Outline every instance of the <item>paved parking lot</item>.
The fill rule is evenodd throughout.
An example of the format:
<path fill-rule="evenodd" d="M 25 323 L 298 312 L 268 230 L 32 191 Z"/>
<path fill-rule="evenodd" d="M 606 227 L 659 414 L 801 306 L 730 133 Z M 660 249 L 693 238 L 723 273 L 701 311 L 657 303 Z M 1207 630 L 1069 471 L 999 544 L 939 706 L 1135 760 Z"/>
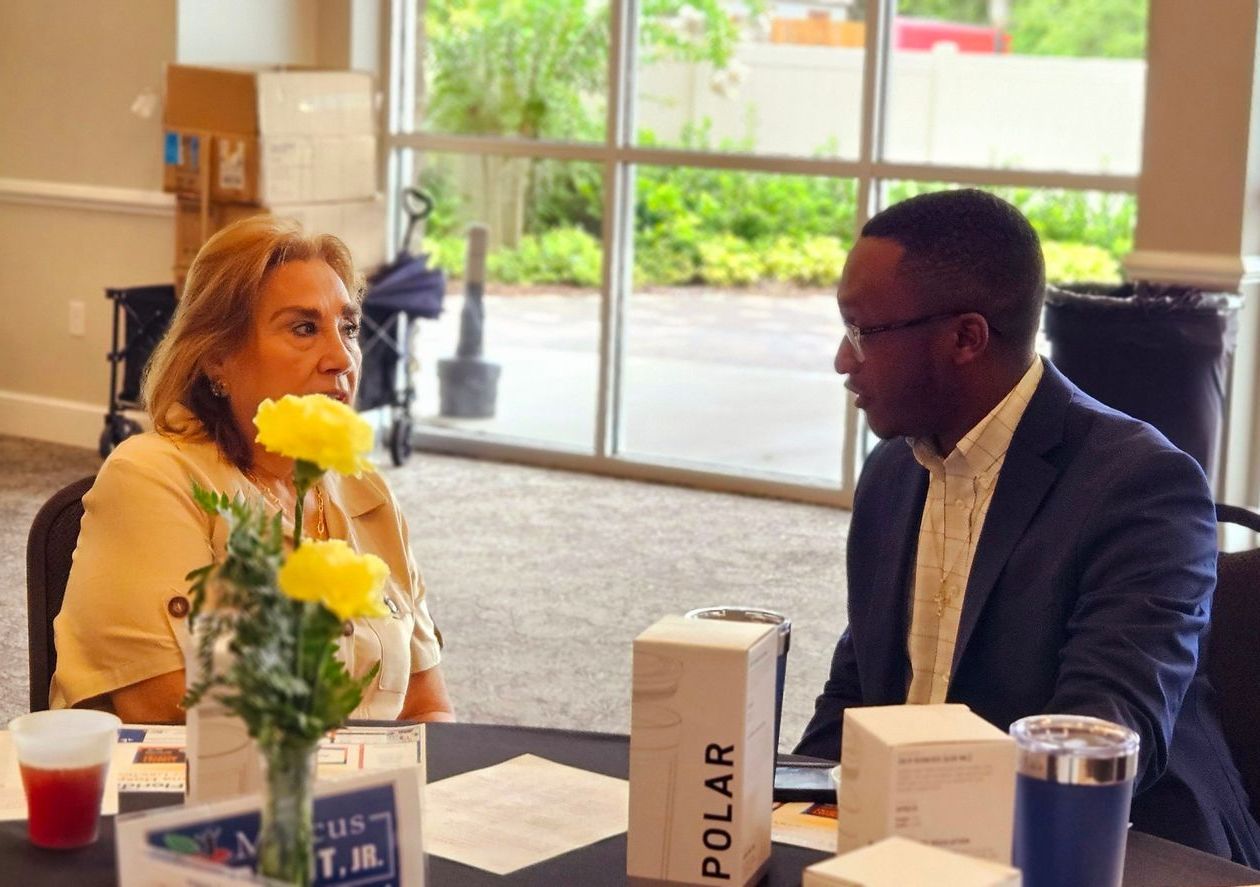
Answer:
<path fill-rule="evenodd" d="M 831 294 L 776 296 L 682 290 L 632 295 L 626 314 L 623 441 L 625 452 L 805 477 L 839 480 L 844 392 L 831 364 L 842 329 Z M 598 363 L 600 306 L 598 293 L 486 296 L 485 358 L 502 366 L 496 417 L 486 420 L 451 420 L 438 417 L 437 359 L 454 355 L 463 294 L 449 293 L 441 320 L 421 322 L 418 353 L 421 363 L 416 417 L 449 427 L 588 449 L 594 440 Z"/>

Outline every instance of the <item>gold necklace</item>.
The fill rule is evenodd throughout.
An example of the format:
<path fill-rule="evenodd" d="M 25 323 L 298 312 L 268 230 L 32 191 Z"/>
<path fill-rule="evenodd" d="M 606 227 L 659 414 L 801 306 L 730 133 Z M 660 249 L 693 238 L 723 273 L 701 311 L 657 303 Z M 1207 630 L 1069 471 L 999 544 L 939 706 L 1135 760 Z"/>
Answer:
<path fill-rule="evenodd" d="M 252 483 L 267 502 L 273 506 L 282 514 L 289 517 L 296 523 L 296 515 L 288 512 L 279 499 L 271 490 L 268 485 L 264 484 L 252 470 L 243 471 L 244 476 Z M 316 502 L 316 521 L 315 534 L 317 538 L 325 540 L 329 538 L 327 527 L 324 495 L 319 485 L 315 484 L 312 488 L 315 494 Z"/>

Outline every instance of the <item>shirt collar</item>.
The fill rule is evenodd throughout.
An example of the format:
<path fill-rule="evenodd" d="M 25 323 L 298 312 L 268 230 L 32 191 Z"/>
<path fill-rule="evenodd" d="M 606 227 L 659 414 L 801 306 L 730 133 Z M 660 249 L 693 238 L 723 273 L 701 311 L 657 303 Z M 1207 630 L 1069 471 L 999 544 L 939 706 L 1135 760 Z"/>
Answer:
<path fill-rule="evenodd" d="M 1014 433 L 1044 372 L 1043 362 L 1038 356 L 1022 377 L 994 408 L 959 441 L 952 452 L 942 458 L 930 438 L 907 438 L 916 460 L 931 473 L 946 471 L 951 475 L 979 477 L 991 470 L 1005 455 Z"/>
<path fill-rule="evenodd" d="M 325 473 L 322 481 L 329 490 L 329 495 L 336 498 L 350 519 L 357 519 L 387 503 L 387 497 L 383 490 L 366 473 L 362 478 L 344 477 L 331 470 Z"/>

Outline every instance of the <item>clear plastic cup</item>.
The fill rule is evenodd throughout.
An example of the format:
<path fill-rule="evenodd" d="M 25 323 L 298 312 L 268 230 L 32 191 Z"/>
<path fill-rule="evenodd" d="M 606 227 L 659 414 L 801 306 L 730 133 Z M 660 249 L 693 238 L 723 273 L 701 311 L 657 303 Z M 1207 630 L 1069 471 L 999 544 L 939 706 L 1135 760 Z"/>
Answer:
<path fill-rule="evenodd" d="M 115 715 L 100 711 L 65 709 L 32 713 L 13 719 L 9 724 L 27 800 L 29 840 L 38 846 L 57 849 L 80 847 L 94 842 L 98 839 L 100 810 L 108 768 L 121 722 Z"/>

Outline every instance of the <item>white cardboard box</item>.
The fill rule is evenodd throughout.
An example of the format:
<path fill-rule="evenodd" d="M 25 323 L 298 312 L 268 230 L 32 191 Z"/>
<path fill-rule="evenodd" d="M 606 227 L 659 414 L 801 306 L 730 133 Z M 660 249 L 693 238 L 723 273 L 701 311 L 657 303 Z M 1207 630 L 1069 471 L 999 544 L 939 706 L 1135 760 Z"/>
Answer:
<path fill-rule="evenodd" d="M 270 204 L 352 200 L 372 197 L 378 186 L 376 122 L 372 77 L 360 72 L 299 70 L 257 70 L 168 65 L 164 122 L 164 190 L 221 202 Z"/>
<path fill-rule="evenodd" d="M 630 758 L 630 789 L 627 873 L 634 882 L 746 885 L 758 879 L 770 856 L 772 802 L 774 697 L 777 639 L 774 625 L 670 617 L 645 630 L 634 642 Z"/>
<path fill-rule="evenodd" d="M 821 862 L 807 868 L 804 873 L 802 887 L 937 887 L 942 884 L 951 887 L 1022 887 L 1019 869 L 933 847 L 903 837 L 890 837 L 879 842 Z"/>
<path fill-rule="evenodd" d="M 1013 821 L 1015 773 L 1015 746 L 1011 737 L 960 704 L 863 707 L 846 709 L 841 758 L 837 849 L 843 853 L 894 835 L 1005 864 L 1010 862 Z"/>

